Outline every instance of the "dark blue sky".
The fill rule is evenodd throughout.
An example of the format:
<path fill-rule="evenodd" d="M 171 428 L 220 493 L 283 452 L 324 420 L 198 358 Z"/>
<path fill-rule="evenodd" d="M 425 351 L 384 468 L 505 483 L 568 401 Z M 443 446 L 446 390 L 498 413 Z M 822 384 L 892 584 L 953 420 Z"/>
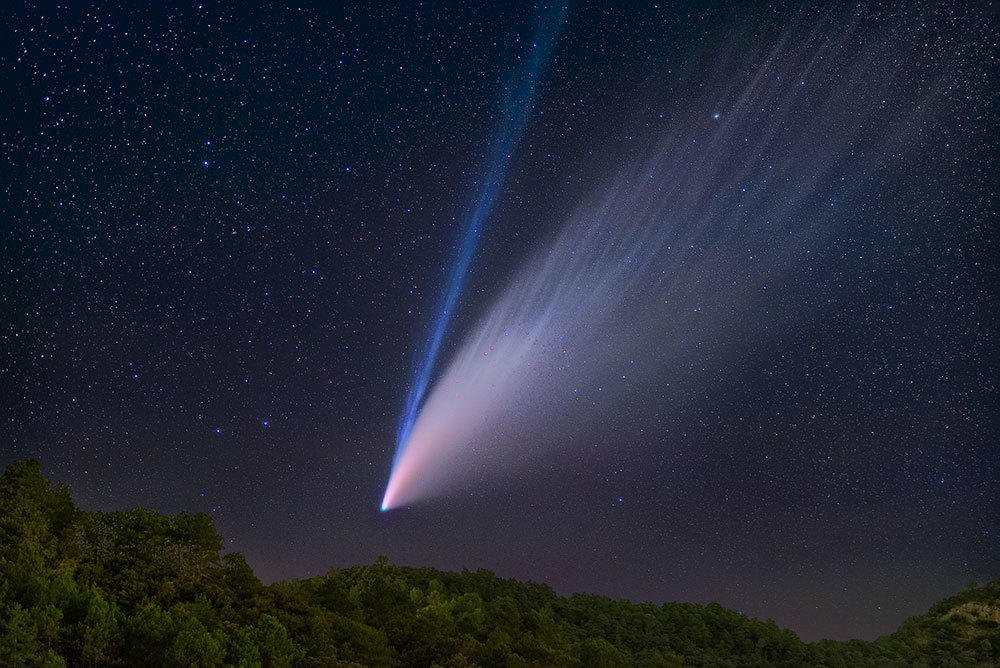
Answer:
<path fill-rule="evenodd" d="M 387 556 L 399 564 L 476 569 L 630 600 L 717 602 L 817 638 L 875 637 L 973 580 L 998 578 L 997 328 L 990 309 L 996 290 L 996 23 L 969 3 L 876 3 L 845 10 L 777 3 L 575 3 L 545 64 L 529 109 L 514 109 L 507 88 L 529 64 L 540 10 L 526 4 L 325 5 L 231 5 L 208 2 L 168 8 L 137 3 L 18 6 L 6 21 L 1 88 L 5 93 L 0 316 L 0 463 L 33 456 L 88 509 L 203 510 L 265 580 L 302 577 Z M 464 494 L 443 494 L 407 510 L 379 512 L 411 383 L 425 355 L 485 175 L 497 167 L 496 146 L 511 144 L 503 182 L 449 320 L 435 375 L 525 266 L 600 201 L 617 204 L 594 219 L 650 236 L 649 263 L 627 284 L 595 265 L 632 302 L 620 311 L 620 331 L 583 327 L 574 333 L 594 359 L 582 391 L 553 382 L 544 424 L 527 411 L 506 415 L 523 462 Z M 521 139 L 505 142 L 496 129 L 525 112 Z M 676 303 L 675 314 L 658 291 L 668 270 Z"/>

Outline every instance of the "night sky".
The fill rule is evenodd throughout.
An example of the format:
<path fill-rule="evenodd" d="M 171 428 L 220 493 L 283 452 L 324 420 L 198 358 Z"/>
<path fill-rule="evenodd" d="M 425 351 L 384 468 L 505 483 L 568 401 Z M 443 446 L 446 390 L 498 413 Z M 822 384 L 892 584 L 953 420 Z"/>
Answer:
<path fill-rule="evenodd" d="M 639 601 L 712 601 L 793 629 L 805 638 L 874 638 L 966 584 L 1000 578 L 1000 476 L 997 323 L 997 10 L 984 2 L 830 3 L 651 3 L 542 5 L 473 2 L 250 5 L 143 3 L 18 4 L 4 21 L 0 305 L 0 465 L 34 456 L 47 475 L 66 482 L 81 508 L 204 512 L 265 581 L 306 577 L 388 556 L 392 563 L 475 569 L 548 583 L 559 593 L 588 592 Z M 433 427 L 435 441 L 420 454 L 430 481 L 413 500 L 379 512 L 410 406 Z M 443 399 L 454 377 L 493 388 L 474 401 Z M 493 338 L 511 334 L 518 341 L 489 358 Z"/>

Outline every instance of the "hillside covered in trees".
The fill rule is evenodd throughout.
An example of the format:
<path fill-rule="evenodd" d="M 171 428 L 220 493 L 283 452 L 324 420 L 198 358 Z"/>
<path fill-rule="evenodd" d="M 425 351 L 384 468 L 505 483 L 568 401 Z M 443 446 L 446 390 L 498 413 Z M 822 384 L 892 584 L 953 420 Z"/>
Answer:
<path fill-rule="evenodd" d="M 389 565 L 384 557 L 371 565 L 330 571 L 322 577 L 263 586 L 239 553 L 221 554 L 222 540 L 206 514 L 163 515 L 142 509 L 104 513 L 79 511 L 64 485 L 52 486 L 33 459 L 11 463 L 0 478 L 0 666 L 262 666 L 450 668 L 756 666 L 836 668 L 1000 665 L 1000 579 L 938 603 L 925 615 L 907 619 L 896 633 L 871 641 L 803 643 L 794 632 L 746 617 L 717 605 L 628 603 L 590 595 L 557 596 L 548 586 L 501 579 L 488 571 L 454 573 Z"/>

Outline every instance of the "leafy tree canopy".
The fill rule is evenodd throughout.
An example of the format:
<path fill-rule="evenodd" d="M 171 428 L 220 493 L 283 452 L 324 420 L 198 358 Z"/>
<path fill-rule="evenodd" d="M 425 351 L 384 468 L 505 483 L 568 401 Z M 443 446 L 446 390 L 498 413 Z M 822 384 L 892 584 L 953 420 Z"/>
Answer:
<path fill-rule="evenodd" d="M 964 591 L 934 605 L 926 615 L 907 619 L 896 633 L 871 641 L 803 643 L 794 633 L 715 605 L 631 603 L 590 595 L 558 596 L 546 585 L 502 579 L 485 570 L 451 573 L 390 565 L 384 556 L 371 565 L 338 570 L 306 580 L 262 585 L 239 553 L 220 554 L 223 543 L 211 519 L 203 513 L 166 515 L 143 509 L 106 513 L 78 511 L 64 485 L 52 485 L 32 459 L 11 463 L 0 478 L 0 666 L 198 666 L 371 668 L 627 668 L 736 667 L 839 668 L 997 665 L 1000 661 L 1000 580 Z"/>

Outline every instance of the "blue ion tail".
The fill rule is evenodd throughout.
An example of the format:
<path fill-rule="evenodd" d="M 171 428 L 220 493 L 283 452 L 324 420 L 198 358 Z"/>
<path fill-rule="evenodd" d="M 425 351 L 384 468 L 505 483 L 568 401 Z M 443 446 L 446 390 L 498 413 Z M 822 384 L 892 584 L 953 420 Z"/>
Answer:
<path fill-rule="evenodd" d="M 390 490 L 408 439 L 419 414 L 452 313 L 457 303 L 483 228 L 487 222 L 501 192 L 511 158 L 531 111 L 541 71 L 550 58 L 563 27 L 567 6 L 541 8 L 535 39 L 531 45 L 531 55 L 526 66 L 519 72 L 515 84 L 507 87 L 488 157 L 487 168 L 463 229 L 458 255 L 449 275 L 441 307 L 437 314 L 422 362 L 415 371 L 415 381 L 410 389 L 397 436 L 392 471 L 381 506 L 383 512 L 394 506 Z"/>

